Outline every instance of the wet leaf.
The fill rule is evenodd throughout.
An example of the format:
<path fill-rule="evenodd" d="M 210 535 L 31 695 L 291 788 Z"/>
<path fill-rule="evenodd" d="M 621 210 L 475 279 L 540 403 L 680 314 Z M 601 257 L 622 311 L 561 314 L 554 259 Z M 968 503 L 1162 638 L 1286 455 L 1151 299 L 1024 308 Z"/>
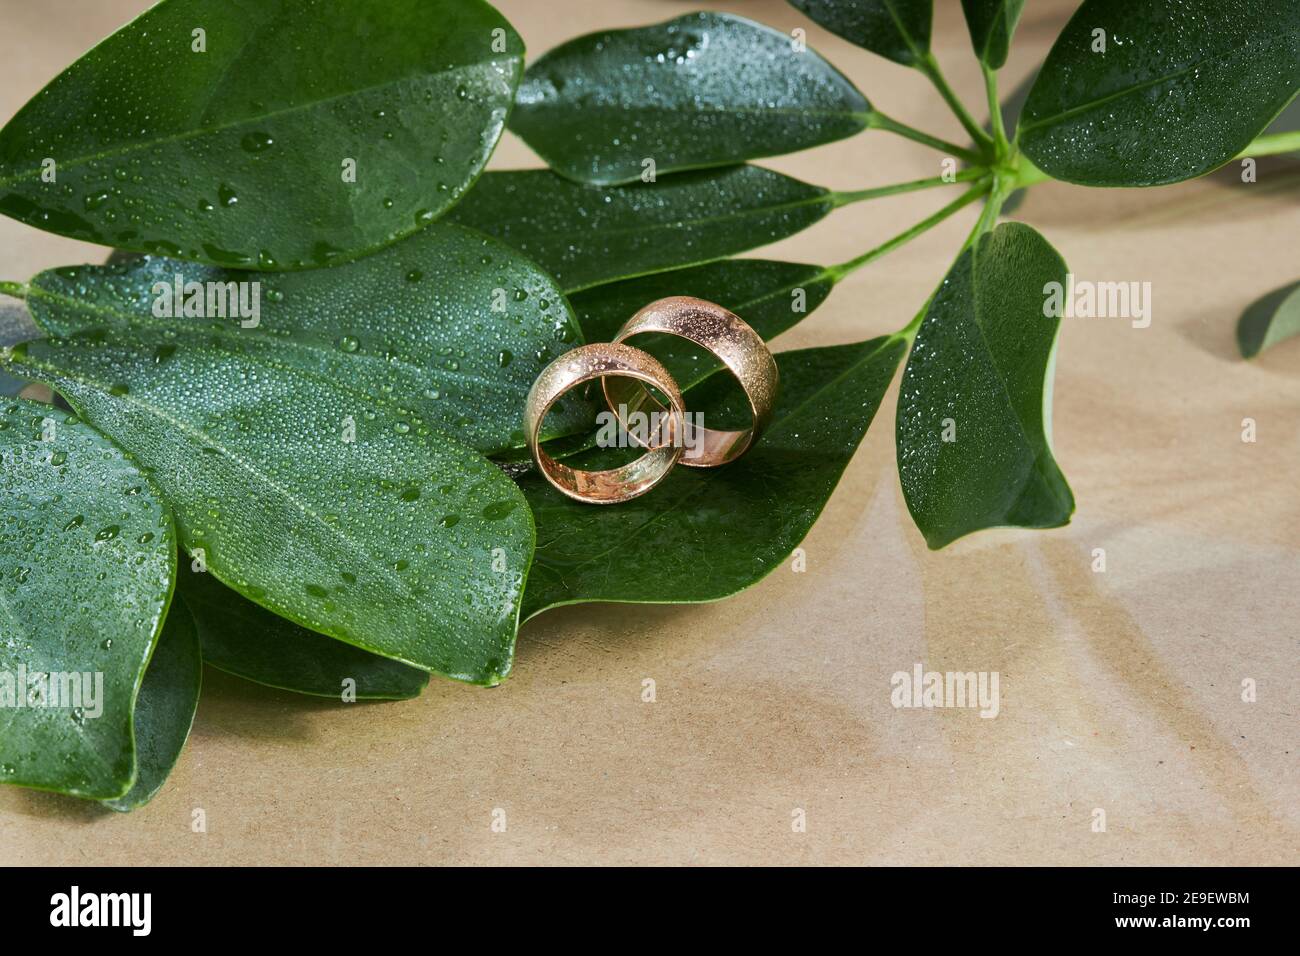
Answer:
<path fill-rule="evenodd" d="M 567 293 L 602 283 L 720 259 L 789 236 L 822 219 L 836 203 L 833 193 L 757 166 L 738 166 L 715 170 L 680 173 L 659 178 L 656 182 L 613 187 L 579 185 L 542 169 L 487 173 L 450 215 L 451 220 L 496 237 L 529 256 L 558 280 Z"/>
<path fill-rule="evenodd" d="M 788 0 L 791 4 L 802 11 L 815 22 L 848 41 L 903 65 L 914 66 L 925 58 L 929 51 L 932 19 L 932 0 Z"/>
<path fill-rule="evenodd" d="M 154 330 L 172 337 L 173 347 L 219 340 L 223 349 L 301 369 L 405 407 L 434 427 L 485 453 L 522 445 L 522 407 L 530 385 L 552 357 L 580 343 L 581 335 L 558 288 L 546 274 L 505 245 L 454 225 L 440 224 L 363 260 L 326 270 L 296 273 L 260 274 L 217 269 L 165 259 L 137 259 L 114 265 L 65 268 L 44 272 L 31 280 L 27 302 L 34 318 L 49 334 L 63 336 L 98 328 L 114 336 L 117 329 Z M 551 422 L 556 434 L 566 434 L 589 413 L 576 402 Z M 205 316 L 177 314 L 197 296 Z M 227 318 L 215 318 L 218 304 Z"/>
<path fill-rule="evenodd" d="M 211 574 L 193 572 L 189 567 L 180 568 L 177 587 L 192 610 L 202 644 L 203 661 L 219 669 L 255 683 L 290 691 L 342 700 L 345 679 L 353 679 L 356 699 L 399 699 L 416 697 L 428 683 L 428 673 L 305 629 L 250 602 L 216 580 Z"/>
<path fill-rule="evenodd" d="M 141 680 L 168 606 L 175 569 L 175 541 L 170 520 L 151 485 L 132 461 L 100 434 L 50 406 L 16 399 L 0 401 L 0 692 L 0 781 L 89 798 L 118 798 L 131 787 L 134 777 L 133 716 Z"/>
<path fill-rule="evenodd" d="M 183 599 L 178 594 L 174 599 L 141 686 L 135 713 L 135 736 L 137 752 L 137 773 L 134 785 L 124 796 L 104 802 L 110 809 L 125 812 L 145 805 L 160 791 L 188 739 L 200 696 L 202 663 L 194 621 Z"/>
<path fill-rule="evenodd" d="M 1085 0 L 1057 39 L 1026 101 L 1019 132 L 1022 149 L 1040 169 L 1059 179 L 1092 186 L 1150 186 L 1180 181 L 1206 173 L 1233 158 L 1283 110 L 1300 87 L 1300 0 L 1156 0 L 1138 4 L 1125 0 Z M 1095 49 L 1103 38 L 1106 50 Z"/>
<path fill-rule="evenodd" d="M 529 66 L 510 124 L 556 172 L 575 180 L 599 184 L 625 183 L 674 171 L 739 163 L 750 159 L 788 153 L 850 136 L 866 128 L 872 107 L 848 79 L 816 53 L 792 42 L 791 36 L 734 15 L 699 12 L 648 27 L 588 34 L 561 45 Z"/>
<path fill-rule="evenodd" d="M 1067 523 L 1074 508 L 1073 494 L 1052 455 L 1050 443 L 1052 381 L 1059 316 L 1045 316 L 1049 283 L 1066 284 L 1066 265 L 1056 251 L 1032 228 L 1015 222 L 1001 224 L 958 258 L 935 296 L 918 333 L 902 379 L 896 432 L 900 479 L 908 507 L 931 548 L 939 548 L 968 533 L 996 526 L 1056 527 Z"/>
<path fill-rule="evenodd" d="M 154 479 L 176 520 L 180 540 L 217 578 L 265 608 L 316 631 L 420 668 L 474 683 L 497 683 L 510 669 L 519 594 L 533 548 L 533 523 L 517 487 L 478 454 L 420 420 L 335 380 L 252 351 L 228 348 L 223 336 L 179 346 L 162 333 L 122 327 L 110 337 L 95 332 L 26 344 L 13 351 L 17 373 L 51 384 L 87 421 L 132 451 Z"/>
<path fill-rule="evenodd" d="M 1242 315 L 1237 326 L 1237 338 L 1241 354 L 1246 358 L 1253 358 L 1264 350 L 1300 333 L 1300 281 L 1275 290 L 1253 303 Z"/>
<path fill-rule="evenodd" d="M 556 605 L 596 601 L 651 603 L 691 603 L 721 599 L 749 587 L 773 571 L 803 539 L 819 515 L 872 420 L 906 348 L 902 340 L 886 337 L 855 344 L 786 352 L 776 356 L 782 386 L 771 427 L 746 455 L 730 465 L 713 469 L 677 468 L 650 493 L 610 509 L 577 504 L 553 489 L 534 471 L 520 482 L 537 516 L 538 549 L 525 594 L 524 613 L 529 617 Z M 720 419 L 730 418 L 738 408 L 711 407 L 710 393 L 726 384 L 723 372 L 690 390 L 691 408 L 707 408 Z M 646 573 L 646 554 L 654 554 L 654 573 Z M 577 467 L 592 467 L 579 458 L 569 461 Z"/>
<path fill-rule="evenodd" d="M 220 265 L 264 269 L 314 268 L 368 254 L 427 225 L 452 205 L 477 177 L 500 136 L 522 69 L 523 43 L 503 18 L 483 0 L 389 0 L 381 4 L 323 0 L 165 0 L 102 42 L 52 81 L 0 131 L 0 211 L 29 225 L 82 240 Z"/>

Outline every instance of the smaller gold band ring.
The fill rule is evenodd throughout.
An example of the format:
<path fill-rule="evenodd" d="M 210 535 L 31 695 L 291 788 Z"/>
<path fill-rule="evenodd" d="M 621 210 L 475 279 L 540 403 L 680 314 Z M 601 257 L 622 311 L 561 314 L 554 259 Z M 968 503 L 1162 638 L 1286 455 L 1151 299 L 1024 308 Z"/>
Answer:
<path fill-rule="evenodd" d="M 714 354 L 735 377 L 745 392 L 754 423 L 748 428 L 737 431 L 723 431 L 699 427 L 689 420 L 685 421 L 684 442 L 687 449 L 680 463 L 695 467 L 712 467 L 732 462 L 750 447 L 770 421 L 779 383 L 776 363 L 761 337 L 737 315 L 716 304 L 697 298 L 681 296 L 661 299 L 644 307 L 626 322 L 613 341 L 620 343 L 635 335 L 654 332 L 670 334 L 686 339 Z M 663 406 L 640 383 L 624 380 L 605 380 L 602 386 L 610 409 L 621 416 L 624 409 L 650 408 L 663 412 Z"/>
<path fill-rule="evenodd" d="M 540 470 L 550 483 L 567 496 L 587 503 L 606 504 L 626 501 L 648 491 L 667 475 L 683 453 L 682 437 L 685 422 L 682 398 L 677 384 L 658 360 L 640 349 L 617 343 L 595 343 L 576 348 L 560 356 L 544 369 L 529 391 L 525 411 L 525 433 L 531 453 Z M 541 447 L 539 439 L 542 424 L 549 410 L 564 393 L 585 382 L 608 376 L 652 385 L 667 397 L 671 407 L 665 419 L 659 419 L 663 427 L 649 435 L 646 445 L 649 450 L 630 464 L 605 471 L 586 471 L 575 469 L 552 458 Z"/>

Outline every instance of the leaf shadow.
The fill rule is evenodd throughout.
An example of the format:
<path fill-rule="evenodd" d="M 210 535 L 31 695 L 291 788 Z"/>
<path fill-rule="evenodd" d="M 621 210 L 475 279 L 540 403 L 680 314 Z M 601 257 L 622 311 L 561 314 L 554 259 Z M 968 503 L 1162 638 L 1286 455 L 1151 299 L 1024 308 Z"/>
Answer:
<path fill-rule="evenodd" d="M 62 794 L 16 787 L 6 788 L 0 799 L 0 808 L 5 813 L 42 820 L 56 819 L 64 822 L 78 824 L 93 824 L 120 814 L 95 801 Z"/>
<path fill-rule="evenodd" d="M 1104 593 L 1094 575 L 1078 570 L 1089 566 L 1089 557 L 1063 537 L 1048 537 L 1040 543 L 1040 553 L 1059 594 L 1094 657 L 1136 699 L 1142 700 L 1147 710 L 1167 731 L 1187 745 L 1189 757 L 1219 794 L 1232 816 L 1243 825 L 1263 821 L 1282 826 L 1275 810 L 1250 784 L 1250 766 L 1216 729 L 1212 720 L 1196 707 L 1195 700 L 1178 674 L 1162 665 L 1160 653 L 1122 602 Z M 1177 575 L 1148 581 L 1143 600 L 1160 604 L 1162 598 L 1150 588 L 1167 582 L 1173 589 L 1163 600 L 1178 602 L 1185 581 Z M 1153 695 L 1152 686 L 1165 689 Z"/>
<path fill-rule="evenodd" d="M 339 712 L 392 702 L 361 700 L 351 704 L 264 686 L 207 666 L 204 670 L 202 694 L 191 737 L 200 740 L 207 737 L 232 736 L 253 740 L 284 741 L 298 743 L 320 743 L 325 735 L 314 717 L 325 712 Z"/>
<path fill-rule="evenodd" d="M 1244 307 L 1242 311 L 1229 315 L 1216 310 L 1193 315 L 1176 325 L 1176 331 L 1199 350 L 1221 361 L 1234 365 L 1248 363 L 1252 367 L 1289 378 L 1300 378 L 1300 363 L 1295 359 L 1300 353 L 1300 339 L 1281 342 L 1275 347 L 1249 359 L 1242 356 L 1238 343 L 1237 327 L 1240 321 L 1251 321 L 1251 317 L 1263 314 L 1266 319 L 1285 295 L 1294 289 L 1295 284 L 1274 291 Z"/>

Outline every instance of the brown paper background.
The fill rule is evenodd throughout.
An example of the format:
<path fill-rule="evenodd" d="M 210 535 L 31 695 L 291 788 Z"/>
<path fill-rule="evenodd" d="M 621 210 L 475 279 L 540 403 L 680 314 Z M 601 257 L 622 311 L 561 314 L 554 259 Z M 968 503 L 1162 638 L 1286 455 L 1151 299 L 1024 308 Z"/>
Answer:
<path fill-rule="evenodd" d="M 1146 330 L 1121 319 L 1064 320 L 1055 391 L 1055 452 L 1079 499 L 1074 523 L 1054 532 L 989 531 L 932 554 L 909 519 L 895 473 L 893 392 L 808 541 L 806 574 L 784 567 L 741 597 L 690 607 L 578 606 L 547 613 L 522 629 L 514 677 L 494 691 L 435 681 L 419 701 L 343 706 L 264 689 L 209 670 L 192 739 L 164 790 L 147 808 L 123 817 L 73 799 L 0 787 L 0 864 L 553 863 L 1295 864 L 1300 843 L 1297 754 L 1300 605 L 1300 340 L 1244 363 L 1233 347 L 1234 318 L 1257 295 L 1300 277 L 1300 165 L 1260 162 L 1260 182 L 1243 186 L 1232 171 L 1170 188 L 1102 191 L 1044 183 L 1015 214 L 1043 231 L 1081 279 L 1151 281 L 1155 320 Z M 778 0 L 689 4 L 656 0 L 498 0 L 535 55 L 580 32 L 654 22 L 700 6 L 743 13 L 786 31 L 798 26 L 886 112 L 951 139 L 962 132 L 922 77 L 836 39 Z M 840 285 L 822 308 L 776 343 L 783 349 L 861 340 L 905 325 L 938 280 L 978 212 L 973 208 Z M 84 50 L 148 5 L 144 0 L 0 0 L 0 117 L 6 118 Z M 887 134 L 873 133 L 765 164 L 827 187 L 857 188 L 938 174 L 939 154 Z M 898 232 L 952 197 L 932 191 L 855 205 L 761 254 L 798 261 L 840 262 Z M 1001 714 L 893 709 L 888 678 L 918 661 L 928 669 L 1000 671 Z M 105 251 L 0 219 L 0 278 L 22 280 L 41 268 L 102 259 Z M 957 0 L 938 0 L 934 50 L 976 114 L 982 93 Z M 1038 63 L 1074 4 L 1032 0 L 1002 81 L 1007 91 Z M 493 167 L 536 165 L 523 143 L 507 136 Z M 191 833 L 192 809 L 206 810 L 208 833 Z M 1258 442 L 1241 442 L 1244 417 L 1258 421 Z M 1091 550 L 1106 548 L 1108 571 L 1092 573 Z M 1258 702 L 1241 701 L 1243 678 L 1258 682 Z M 640 702 L 645 677 L 657 681 L 657 702 Z M 1091 832 L 1094 807 L 1106 810 L 1107 833 Z M 489 830 L 494 807 L 506 811 L 506 832 Z M 792 832 L 793 809 L 806 810 L 807 833 Z M 648 537 L 641 558 L 652 575 L 655 541 Z"/>

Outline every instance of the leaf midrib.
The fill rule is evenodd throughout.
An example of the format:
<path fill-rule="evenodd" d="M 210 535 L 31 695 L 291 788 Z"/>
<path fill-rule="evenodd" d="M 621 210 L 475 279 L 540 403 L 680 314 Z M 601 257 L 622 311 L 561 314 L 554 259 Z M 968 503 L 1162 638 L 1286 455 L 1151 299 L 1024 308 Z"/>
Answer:
<path fill-rule="evenodd" d="M 686 226 L 712 225 L 729 223 L 743 218 L 768 214 L 820 203 L 830 204 L 831 192 L 810 186 L 809 188 L 821 190 L 817 195 L 776 205 L 763 207 L 750 207 L 730 214 L 692 219 L 678 219 L 671 222 L 657 222 L 646 225 L 633 225 L 615 228 L 594 228 L 582 229 L 579 223 L 570 228 L 539 232 L 528 232 L 522 238 L 542 240 L 572 235 L 576 231 L 593 234 L 600 237 L 619 236 L 630 233 L 645 234 L 649 232 L 680 228 Z"/>
<path fill-rule="evenodd" d="M 1019 129 L 1022 134 L 1047 125 L 1055 125 L 1100 107 L 1112 101 L 1126 97 L 1156 85 L 1178 79 L 1203 65 L 1226 60 L 1237 55 L 1241 48 L 1250 45 L 1251 40 L 1247 39 L 1231 46 L 1225 51 L 1198 59 L 1173 72 L 1148 79 L 1063 111 L 1028 122 L 1021 123 Z M 1261 45 L 1268 49 L 1276 42 L 1286 39 L 1285 35 L 1266 38 Z"/>
<path fill-rule="evenodd" d="M 340 356 L 335 350 L 292 338 L 287 340 L 271 336 L 259 326 L 236 331 L 228 325 L 216 323 L 202 327 L 192 323 L 167 324 L 154 322 L 130 312 L 122 312 L 110 307 L 49 291 L 33 283 L 29 288 L 28 295 L 34 294 L 71 307 L 116 318 L 134 327 L 155 330 L 179 331 L 191 336 L 205 336 L 215 334 L 228 341 L 236 341 L 245 337 L 257 339 L 282 349 L 287 345 L 303 351 L 325 355 L 337 360 Z M 345 361 L 363 361 L 386 368 L 395 364 L 417 376 L 429 374 L 430 368 L 407 360 L 399 355 L 396 364 L 375 355 L 358 351 L 354 353 L 343 353 Z M 459 379 L 486 383 L 495 387 L 496 381 L 480 376 L 437 369 L 439 374 Z M 385 401 L 366 392 L 350 391 L 376 401 Z M 507 383 L 501 383 L 502 390 L 509 391 Z M 303 369 L 304 374 L 315 374 L 309 370 Z"/>
<path fill-rule="evenodd" d="M 495 57 L 436 71 L 416 73 L 298 104 L 256 116 L 244 117 L 227 122 L 131 143 L 122 147 L 60 161 L 58 169 L 74 168 L 103 160 L 129 155 L 159 146 L 182 142 L 205 135 L 233 130 L 245 125 L 260 123 L 297 112 L 316 109 L 318 107 L 410 82 L 414 77 L 429 78 L 505 63 L 522 62 L 520 57 L 511 56 L 503 58 Z M 38 167 L 20 171 L 7 177 L 0 177 L 0 188 L 6 188 L 40 174 L 43 170 Z"/>
<path fill-rule="evenodd" d="M 275 491 L 302 513 L 327 530 L 346 545 L 353 545 L 353 540 L 301 502 L 290 492 L 225 445 L 216 440 L 208 441 L 209 436 L 205 432 L 169 415 L 161 408 L 141 401 L 129 393 L 114 398 L 135 407 L 200 442 L 201 446 L 216 448 L 248 473 Z M 410 598 L 421 607 L 438 612 L 438 608 L 425 602 L 396 572 L 392 571 L 365 548 L 360 548 L 356 551 L 381 572 L 380 577 L 397 583 L 397 590 Z M 65 370 L 50 366 L 28 357 L 26 361 L 35 367 L 54 375 L 67 378 L 97 392 L 105 391 L 99 384 Z M 352 551 L 353 547 L 347 547 L 344 551 Z M 435 612 L 435 619 L 443 616 Z"/>

